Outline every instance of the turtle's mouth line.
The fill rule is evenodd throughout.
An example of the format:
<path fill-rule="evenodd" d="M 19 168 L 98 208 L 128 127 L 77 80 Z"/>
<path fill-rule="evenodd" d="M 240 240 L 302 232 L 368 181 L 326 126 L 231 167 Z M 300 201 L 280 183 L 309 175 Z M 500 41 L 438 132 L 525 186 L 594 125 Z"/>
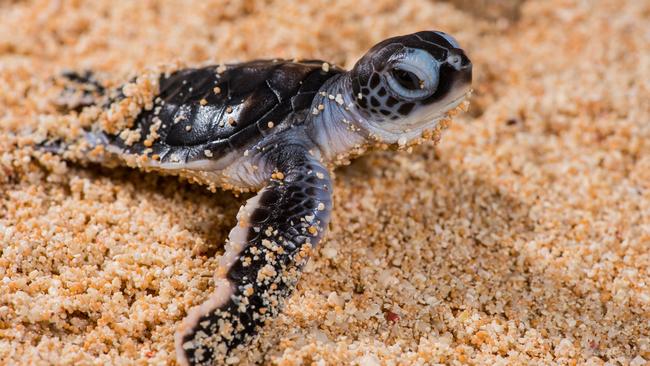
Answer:
<path fill-rule="evenodd" d="M 442 106 L 427 114 L 422 117 L 417 118 L 417 120 L 401 126 L 400 130 L 389 131 L 383 130 L 380 139 L 388 143 L 397 143 L 404 146 L 404 143 L 420 138 L 429 131 L 433 131 L 437 129 L 440 121 L 449 119 L 466 108 L 465 102 L 469 99 L 473 90 L 471 88 Z"/>
<path fill-rule="evenodd" d="M 463 101 L 461 100 L 468 99 L 469 99 L 474 90 L 471 88 L 468 90 L 463 94 L 451 102 L 450 104 L 458 103 L 458 104 Z"/>
<path fill-rule="evenodd" d="M 450 102 L 446 105 L 444 107 L 445 112 L 444 112 L 442 116 L 451 116 L 456 113 L 459 109 L 459 108 L 463 108 L 462 103 L 467 100 L 468 101 L 471 96 L 473 89 L 470 88 L 469 90 Z"/>
<path fill-rule="evenodd" d="M 435 112 L 424 117 L 419 121 L 425 121 L 424 123 L 422 122 L 417 123 L 414 125 L 421 125 L 418 127 L 413 128 L 420 132 L 432 129 L 435 129 L 439 121 L 443 119 L 449 118 L 453 116 L 463 109 L 463 102 L 469 99 L 473 90 L 469 88 L 469 90 L 452 100 L 441 108 L 442 112 Z M 403 131 L 407 133 L 412 131 Z"/>

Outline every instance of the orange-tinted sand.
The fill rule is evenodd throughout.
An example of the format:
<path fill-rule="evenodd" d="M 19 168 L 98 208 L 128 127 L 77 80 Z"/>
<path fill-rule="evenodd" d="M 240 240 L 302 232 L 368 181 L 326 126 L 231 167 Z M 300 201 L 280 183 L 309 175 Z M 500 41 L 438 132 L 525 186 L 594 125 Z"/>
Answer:
<path fill-rule="evenodd" d="M 516 11 L 504 4 L 510 23 L 460 0 L 458 9 L 448 2 L 365 0 L 291 2 L 253 1 L 94 1 L 0 1 L 0 364 L 174 364 L 173 333 L 188 309 L 202 301 L 211 292 L 219 254 L 243 198 L 138 170 L 78 166 L 35 153 L 29 144 L 49 134 L 77 134 L 82 121 L 59 113 L 52 102 L 59 95 L 50 78 L 66 69 L 94 69 L 107 84 L 116 86 L 161 64 L 195 65 L 259 58 L 321 58 L 349 68 L 372 44 L 389 36 L 425 29 L 438 29 L 456 35 L 475 64 L 475 91 L 469 113 L 457 117 L 438 145 L 417 146 L 413 152 L 373 152 L 336 171 L 335 206 L 330 233 L 313 257 L 283 314 L 268 324 L 257 341 L 237 359 L 283 365 L 569 364 L 645 365 L 650 359 L 650 1 L 528 0 Z"/>

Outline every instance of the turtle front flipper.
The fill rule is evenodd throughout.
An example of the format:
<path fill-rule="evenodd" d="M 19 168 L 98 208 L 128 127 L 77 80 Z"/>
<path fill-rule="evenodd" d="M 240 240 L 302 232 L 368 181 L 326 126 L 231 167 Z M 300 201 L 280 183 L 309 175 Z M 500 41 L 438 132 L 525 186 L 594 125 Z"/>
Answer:
<path fill-rule="evenodd" d="M 286 297 L 290 295 L 312 248 L 317 245 L 328 225 L 332 205 L 331 196 L 331 181 L 327 170 L 302 147 L 284 145 L 275 157 L 268 158 L 277 162 L 277 169 L 267 186 L 241 208 L 238 214 L 238 225 L 231 230 L 225 252 L 221 260 L 221 270 L 215 291 L 203 304 L 190 310 L 176 335 L 177 360 L 183 365 L 210 365 L 222 363 L 237 346 L 247 343 L 268 318 L 275 316 L 279 311 Z"/>

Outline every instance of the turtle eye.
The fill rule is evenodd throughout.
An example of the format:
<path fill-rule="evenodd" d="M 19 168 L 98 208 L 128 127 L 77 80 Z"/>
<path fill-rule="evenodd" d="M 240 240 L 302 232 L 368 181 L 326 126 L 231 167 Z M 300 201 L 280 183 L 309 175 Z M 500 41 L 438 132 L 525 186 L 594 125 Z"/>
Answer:
<path fill-rule="evenodd" d="M 395 56 L 391 63 L 391 67 L 386 74 L 385 78 L 389 87 L 393 92 L 395 96 L 401 99 L 411 101 L 421 100 L 431 95 L 436 91 L 439 80 L 440 62 L 436 60 L 427 52 L 423 50 L 410 48 L 405 52 L 401 52 Z"/>
<path fill-rule="evenodd" d="M 405 70 L 397 68 L 392 69 L 392 76 L 400 85 L 406 89 L 411 90 L 416 90 L 422 88 L 423 84 L 421 80 L 419 79 L 415 73 Z"/>

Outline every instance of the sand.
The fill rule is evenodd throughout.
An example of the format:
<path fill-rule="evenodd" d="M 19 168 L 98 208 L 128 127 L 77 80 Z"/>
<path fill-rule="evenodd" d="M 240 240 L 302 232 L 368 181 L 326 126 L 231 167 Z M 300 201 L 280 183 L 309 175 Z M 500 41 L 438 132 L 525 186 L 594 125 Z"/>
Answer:
<path fill-rule="evenodd" d="M 108 85 L 118 85 L 160 64 L 196 65 L 268 57 L 318 57 L 348 68 L 372 44 L 390 35 L 435 28 L 455 34 L 475 64 L 475 91 L 470 112 L 458 117 L 437 146 L 420 145 L 411 152 L 373 152 L 336 171 L 335 206 L 330 233 L 315 254 L 282 315 L 270 323 L 240 361 L 284 365 L 580 364 L 645 365 L 650 358 L 650 3 L 646 1 L 501 1 L 504 18 L 462 1 L 447 3 L 393 0 L 289 3 L 264 1 L 123 2 L 97 1 L 0 1 L 0 364 L 174 364 L 173 333 L 188 309 L 204 300 L 214 286 L 213 273 L 239 206 L 246 198 L 135 170 L 71 164 L 34 153 L 29 144 L 52 132 L 77 132 L 81 122 L 61 116 L 52 102 L 58 96 L 50 78 L 67 69 L 94 69 Z"/>

